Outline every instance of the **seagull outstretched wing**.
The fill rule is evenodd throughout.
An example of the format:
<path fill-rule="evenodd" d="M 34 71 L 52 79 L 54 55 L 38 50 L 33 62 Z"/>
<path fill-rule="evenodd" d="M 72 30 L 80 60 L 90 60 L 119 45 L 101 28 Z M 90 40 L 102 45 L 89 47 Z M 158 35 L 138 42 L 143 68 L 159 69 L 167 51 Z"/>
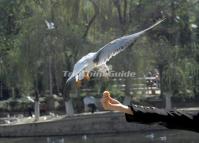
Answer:
<path fill-rule="evenodd" d="M 151 29 L 159 24 L 163 21 L 164 21 L 164 19 L 159 21 L 158 22 L 146 29 L 136 33 L 130 35 L 124 36 L 120 38 L 114 40 L 107 44 L 103 47 L 97 51 L 96 56 L 94 60 L 94 62 L 98 65 L 100 65 L 106 63 L 108 61 L 114 56 L 118 54 L 134 43 L 138 37 L 139 37 L 147 31 Z"/>

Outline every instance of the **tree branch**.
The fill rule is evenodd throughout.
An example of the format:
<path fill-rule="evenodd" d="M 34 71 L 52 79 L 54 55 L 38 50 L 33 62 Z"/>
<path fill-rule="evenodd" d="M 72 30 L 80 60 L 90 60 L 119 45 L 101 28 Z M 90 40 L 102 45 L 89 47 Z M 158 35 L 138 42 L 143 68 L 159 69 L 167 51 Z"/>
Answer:
<path fill-rule="evenodd" d="M 90 1 L 93 5 L 95 12 L 95 13 L 89 22 L 83 35 L 84 40 L 88 34 L 90 28 L 93 23 L 99 12 L 99 9 L 97 5 L 95 0 L 90 0 Z"/>
<path fill-rule="evenodd" d="M 120 8 L 121 3 L 120 0 L 114 0 L 114 3 L 116 7 L 118 12 L 119 20 L 120 24 L 123 24 L 123 20 L 121 12 L 121 6 Z"/>

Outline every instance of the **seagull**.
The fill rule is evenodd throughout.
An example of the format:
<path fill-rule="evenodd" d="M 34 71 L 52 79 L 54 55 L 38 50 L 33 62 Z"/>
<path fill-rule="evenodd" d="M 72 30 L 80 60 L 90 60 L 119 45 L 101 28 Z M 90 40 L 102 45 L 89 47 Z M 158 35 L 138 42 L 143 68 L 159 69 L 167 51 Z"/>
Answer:
<path fill-rule="evenodd" d="M 47 26 L 48 29 L 51 30 L 55 28 L 54 23 L 52 22 L 48 22 L 46 19 L 45 22 Z"/>
<path fill-rule="evenodd" d="M 32 97 L 28 96 L 27 95 L 27 99 L 30 101 L 34 103 L 34 99 Z"/>
<path fill-rule="evenodd" d="M 68 84 L 75 79 L 76 83 L 76 86 L 79 87 L 81 86 L 81 81 L 84 80 L 88 80 L 90 79 L 89 74 L 92 70 L 97 69 L 105 75 L 109 72 L 109 67 L 105 64 L 114 56 L 115 56 L 126 49 L 128 47 L 129 47 L 134 44 L 138 37 L 139 37 L 145 33 L 147 31 L 153 28 L 162 22 L 164 19 L 157 22 L 153 25 L 148 28 L 136 33 L 129 35 L 124 36 L 116 39 L 110 42 L 96 52 L 93 52 L 89 53 L 81 58 L 74 66 L 73 71 L 71 75 L 66 82 L 66 85 L 70 85 Z"/>

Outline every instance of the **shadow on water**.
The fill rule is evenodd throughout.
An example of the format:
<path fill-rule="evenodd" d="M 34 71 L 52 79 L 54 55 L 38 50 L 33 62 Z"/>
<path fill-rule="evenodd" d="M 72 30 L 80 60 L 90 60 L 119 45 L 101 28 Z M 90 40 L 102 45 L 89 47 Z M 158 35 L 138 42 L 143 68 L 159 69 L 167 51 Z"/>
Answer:
<path fill-rule="evenodd" d="M 162 143 L 166 142 L 173 143 L 198 143 L 199 138 L 199 134 L 197 133 L 185 131 L 173 130 L 166 130 L 164 131 L 157 131 L 137 132 L 118 134 L 98 135 L 93 135 L 73 136 L 69 136 L 63 137 L 59 136 L 49 137 L 42 137 L 14 138 L 2 138 L 0 139 L 0 143 L 125 143 L 153 143 Z"/>

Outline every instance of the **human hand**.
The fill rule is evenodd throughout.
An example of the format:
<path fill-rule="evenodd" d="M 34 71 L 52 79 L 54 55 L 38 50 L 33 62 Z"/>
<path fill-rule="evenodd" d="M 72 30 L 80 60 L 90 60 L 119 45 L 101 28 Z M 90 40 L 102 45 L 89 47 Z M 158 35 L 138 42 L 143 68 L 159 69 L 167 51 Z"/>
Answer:
<path fill-rule="evenodd" d="M 133 115 L 133 113 L 131 109 L 127 106 L 122 104 L 117 100 L 111 97 L 109 91 L 104 91 L 103 96 L 101 100 L 102 105 L 105 110 L 110 110 L 122 112 L 127 113 Z"/>
<path fill-rule="evenodd" d="M 103 99 L 104 98 L 110 102 L 112 104 L 122 104 L 117 100 L 115 99 L 110 96 L 110 92 L 108 91 L 104 91 L 103 95 Z"/>
<path fill-rule="evenodd" d="M 114 106 L 115 108 L 115 106 L 119 106 L 122 104 L 117 100 L 115 99 L 110 96 L 110 92 L 108 91 L 104 91 L 103 96 L 101 100 L 101 102 L 103 106 L 104 109 L 107 110 L 115 110 Z"/>

